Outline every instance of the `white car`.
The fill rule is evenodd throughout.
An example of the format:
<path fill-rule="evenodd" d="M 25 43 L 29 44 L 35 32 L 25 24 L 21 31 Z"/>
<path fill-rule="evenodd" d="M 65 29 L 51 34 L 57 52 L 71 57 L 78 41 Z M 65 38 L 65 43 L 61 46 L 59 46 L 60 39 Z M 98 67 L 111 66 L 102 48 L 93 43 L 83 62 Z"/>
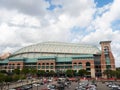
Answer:
<path fill-rule="evenodd" d="M 56 90 L 56 86 L 54 85 L 47 85 L 48 90 Z"/>
<path fill-rule="evenodd" d="M 40 86 L 40 84 L 36 83 L 34 83 L 33 86 Z"/>
<path fill-rule="evenodd" d="M 52 79 L 47 80 L 50 82 L 52 82 Z"/>
<path fill-rule="evenodd" d="M 96 90 L 96 86 L 94 85 L 90 85 L 88 90 Z"/>

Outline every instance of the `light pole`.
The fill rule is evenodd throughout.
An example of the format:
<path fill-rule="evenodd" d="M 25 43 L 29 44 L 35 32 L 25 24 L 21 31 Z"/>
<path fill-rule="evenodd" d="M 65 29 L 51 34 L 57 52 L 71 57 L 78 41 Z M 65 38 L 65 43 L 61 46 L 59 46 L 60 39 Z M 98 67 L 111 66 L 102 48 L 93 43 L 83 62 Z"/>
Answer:
<path fill-rule="evenodd" d="M 31 79 L 32 90 L 33 90 L 32 80 L 33 81 L 32 79 Z"/>

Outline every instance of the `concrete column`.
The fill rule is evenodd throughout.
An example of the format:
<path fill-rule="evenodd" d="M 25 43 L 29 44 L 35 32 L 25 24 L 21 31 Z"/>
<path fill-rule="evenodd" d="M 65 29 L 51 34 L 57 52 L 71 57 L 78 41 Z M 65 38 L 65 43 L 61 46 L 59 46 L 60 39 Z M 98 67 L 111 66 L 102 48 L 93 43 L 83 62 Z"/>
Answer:
<path fill-rule="evenodd" d="M 94 78 L 95 78 L 95 69 L 93 68 L 91 68 L 91 77 Z"/>

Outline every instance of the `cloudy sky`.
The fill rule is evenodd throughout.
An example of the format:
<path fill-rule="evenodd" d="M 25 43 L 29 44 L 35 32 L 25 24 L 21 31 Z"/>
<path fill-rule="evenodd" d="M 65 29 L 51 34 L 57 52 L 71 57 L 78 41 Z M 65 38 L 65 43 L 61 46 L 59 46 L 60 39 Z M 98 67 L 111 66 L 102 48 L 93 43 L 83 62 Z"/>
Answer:
<path fill-rule="evenodd" d="M 111 45 L 116 61 L 116 66 L 120 66 L 120 13 L 120 0 L 0 0 L 0 54 L 4 52 L 13 52 L 25 46 L 37 43 L 49 41 L 56 41 L 80 43 L 98 45 L 96 46 L 100 47 L 99 42 L 102 41 L 110 40 L 112 41 Z"/>

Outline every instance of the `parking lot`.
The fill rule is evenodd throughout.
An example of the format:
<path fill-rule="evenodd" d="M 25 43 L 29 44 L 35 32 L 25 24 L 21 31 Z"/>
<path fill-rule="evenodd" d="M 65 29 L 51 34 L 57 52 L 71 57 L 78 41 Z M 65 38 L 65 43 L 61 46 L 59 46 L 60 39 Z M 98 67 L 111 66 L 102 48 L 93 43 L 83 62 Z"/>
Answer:
<path fill-rule="evenodd" d="M 100 82 L 97 82 L 97 86 L 96 90 L 111 90 L 111 88 L 107 87 L 104 83 Z M 77 88 L 78 83 L 76 82 L 72 82 L 70 87 L 65 87 L 65 89 L 63 90 L 75 90 L 76 86 Z M 46 90 L 44 89 L 48 90 L 46 89 L 47 87 L 47 85 L 41 85 L 43 86 L 39 86 L 38 88 L 36 87 L 32 87 L 34 88 L 30 90 Z"/>
<path fill-rule="evenodd" d="M 101 82 L 97 82 L 97 86 L 96 90 L 112 90 L 106 86 L 106 85 Z M 77 88 L 78 83 L 76 82 L 72 82 L 70 87 L 65 87 L 65 89 L 63 90 L 75 90 L 76 86 Z M 31 89 L 32 90 L 47 90 L 47 84 L 39 86 L 38 87 L 36 86 Z"/>

